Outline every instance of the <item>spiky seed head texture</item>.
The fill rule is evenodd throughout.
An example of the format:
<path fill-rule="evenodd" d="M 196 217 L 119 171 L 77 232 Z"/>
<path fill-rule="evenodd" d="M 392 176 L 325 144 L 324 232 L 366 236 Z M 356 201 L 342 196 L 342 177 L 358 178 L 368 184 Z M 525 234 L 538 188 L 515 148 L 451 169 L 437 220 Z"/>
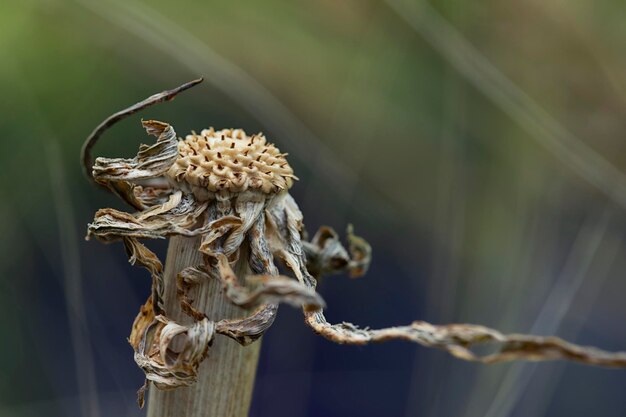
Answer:
<path fill-rule="evenodd" d="M 178 143 L 179 156 L 166 175 L 181 185 L 189 185 L 194 194 L 214 193 L 219 191 L 242 192 L 248 190 L 257 190 L 267 194 L 276 193 L 290 188 L 297 177 L 293 176 L 293 171 L 283 154 L 261 134 L 249 136 L 241 129 L 225 129 L 216 131 L 212 128 L 203 130 L 200 134 L 192 133 Z"/>

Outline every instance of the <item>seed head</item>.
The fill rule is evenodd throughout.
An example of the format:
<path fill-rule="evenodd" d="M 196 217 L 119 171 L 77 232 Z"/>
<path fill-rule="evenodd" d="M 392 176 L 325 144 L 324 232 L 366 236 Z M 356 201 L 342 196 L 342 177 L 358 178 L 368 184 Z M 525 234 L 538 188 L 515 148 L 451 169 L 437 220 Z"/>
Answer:
<path fill-rule="evenodd" d="M 296 178 L 284 155 L 261 134 L 249 136 L 241 129 L 225 129 L 217 131 L 212 128 L 203 130 L 200 134 L 190 134 L 178 144 L 179 157 L 165 175 L 180 188 L 192 192 L 202 200 L 211 199 L 212 194 L 224 190 L 237 193 L 249 190 L 256 190 L 269 194 L 289 189 Z"/>

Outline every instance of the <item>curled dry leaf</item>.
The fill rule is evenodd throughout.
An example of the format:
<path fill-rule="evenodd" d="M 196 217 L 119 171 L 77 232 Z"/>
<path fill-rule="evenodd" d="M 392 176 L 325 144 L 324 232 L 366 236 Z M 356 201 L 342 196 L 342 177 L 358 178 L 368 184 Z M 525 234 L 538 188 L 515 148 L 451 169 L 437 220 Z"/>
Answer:
<path fill-rule="evenodd" d="M 418 321 L 409 325 L 376 330 L 361 329 L 351 323 L 329 324 L 323 314 L 324 301 L 315 290 L 317 280 L 324 274 L 347 273 L 354 278 L 366 273 L 371 257 L 371 248 L 365 240 L 354 235 L 350 226 L 347 233 L 348 251 L 344 248 L 336 232 L 323 226 L 310 241 L 306 241 L 302 213 L 288 191 L 296 178 L 284 155 L 261 134 L 249 136 L 242 129 L 206 130 L 179 140 L 170 124 L 151 120 L 142 122 L 148 133 L 158 138 L 154 145 L 142 145 L 134 159 L 97 158 L 91 177 L 138 210 L 128 213 L 112 209 L 99 209 L 88 229 L 88 235 L 104 242 L 123 240 L 131 263 L 145 267 L 152 275 L 152 292 L 134 322 L 129 340 L 135 352 L 135 361 L 157 388 L 168 389 L 192 384 L 196 380 L 198 366 L 210 351 L 210 344 L 216 334 L 227 336 L 244 345 L 254 342 L 272 325 L 280 302 L 303 307 L 306 323 L 317 333 L 334 342 L 359 345 L 398 339 L 444 350 L 461 359 L 489 363 L 519 359 L 532 360 L 567 359 L 589 364 L 618 367 L 626 367 L 626 353 L 611 353 L 575 345 L 554 337 L 507 335 L 479 325 L 457 324 L 438 326 Z M 163 267 L 157 256 L 137 240 L 163 238 L 174 235 L 201 236 L 200 250 L 204 263 L 178 272 L 176 293 L 182 309 L 193 323 L 185 326 L 169 318 L 163 302 Z M 194 305 L 189 291 L 202 291 L 212 278 L 221 283 L 226 298 L 235 305 L 255 308 L 250 316 L 237 319 L 210 318 Z M 192 83 L 160 93 L 112 116 L 96 129 L 85 145 L 83 161 L 91 163 L 90 149 L 107 127 L 142 108 L 173 97 L 179 92 L 196 84 Z M 240 259 L 246 260 L 255 275 L 242 282 L 230 266 Z M 481 356 L 470 350 L 473 345 L 492 343 L 497 352 Z M 294 277 L 279 275 L 276 261 L 282 261 Z"/>

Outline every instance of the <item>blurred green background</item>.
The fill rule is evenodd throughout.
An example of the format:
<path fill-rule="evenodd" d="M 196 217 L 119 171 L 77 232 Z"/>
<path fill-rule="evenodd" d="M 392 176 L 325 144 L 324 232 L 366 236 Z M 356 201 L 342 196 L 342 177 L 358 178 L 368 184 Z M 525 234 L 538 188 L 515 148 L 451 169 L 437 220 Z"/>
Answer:
<path fill-rule="evenodd" d="M 343 231 L 348 222 L 375 247 L 371 273 L 357 281 L 333 276 L 320 285 L 329 320 L 381 327 L 423 319 L 439 323 L 472 321 L 510 332 L 551 334 L 612 350 L 625 349 L 626 236 L 626 6 L 616 0 L 475 2 L 456 0 L 185 1 L 22 0 L 0 2 L 0 191 L 0 416 L 140 416 L 134 392 L 144 381 L 126 341 L 133 318 L 148 293 L 148 274 L 128 265 L 122 246 L 83 241 L 87 224 L 99 207 L 125 208 L 114 197 L 90 186 L 82 175 L 78 160 L 81 142 L 104 117 L 154 93 L 203 75 L 206 82 L 169 103 L 154 107 L 113 127 L 95 149 L 96 155 L 133 156 L 140 142 L 151 141 L 140 127 L 141 116 L 171 122 L 179 134 L 208 127 L 243 127 L 250 133 L 262 130 L 286 153 L 301 180 L 292 188 L 311 233 L 324 223 Z M 438 352 L 399 342 L 367 347 L 335 346 L 310 334 L 297 311 L 284 306 L 264 342 L 251 416 L 623 416 L 626 412 L 626 373 L 565 363 L 479 365 L 464 363 Z M 162 256 L 167 242 L 152 245 Z"/>

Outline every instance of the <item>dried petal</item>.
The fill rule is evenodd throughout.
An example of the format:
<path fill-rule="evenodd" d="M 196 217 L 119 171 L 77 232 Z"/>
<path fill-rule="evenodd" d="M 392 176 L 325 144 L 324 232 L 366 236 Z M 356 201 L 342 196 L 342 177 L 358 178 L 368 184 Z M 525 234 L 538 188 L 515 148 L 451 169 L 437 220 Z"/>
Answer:
<path fill-rule="evenodd" d="M 347 234 L 350 251 L 350 255 L 340 242 L 338 234 L 330 227 L 321 227 L 310 242 L 302 241 L 302 245 L 306 258 L 306 266 L 309 273 L 317 279 L 324 275 L 343 273 L 347 272 L 352 277 L 358 277 L 365 274 L 371 261 L 371 246 L 363 239 L 353 234 L 352 227 L 353 226 L 349 225 Z"/>
<path fill-rule="evenodd" d="M 242 345 L 249 345 L 260 338 L 274 322 L 278 308 L 278 304 L 268 304 L 258 307 L 251 316 L 241 319 L 229 319 L 221 320 L 216 323 L 216 332 L 229 337 L 235 340 Z"/>
<path fill-rule="evenodd" d="M 192 196 L 184 195 L 179 191 L 172 194 L 168 200 L 163 204 L 138 213 L 132 214 L 113 209 L 102 209 L 97 211 L 93 223 L 88 225 L 88 237 L 94 236 L 103 241 L 113 241 L 118 240 L 122 237 L 147 238 L 163 238 L 170 235 L 176 235 L 193 236 L 205 233 L 211 228 L 210 224 L 205 228 L 194 228 L 206 209 L 208 203 L 197 203 Z"/>
<path fill-rule="evenodd" d="M 137 263 L 145 268 L 150 272 L 152 279 L 152 295 L 148 302 L 149 302 L 154 313 L 161 313 L 164 311 L 163 302 L 163 297 L 165 285 L 163 279 L 163 269 L 162 264 L 156 255 L 136 239 L 131 237 L 126 237 L 124 240 L 125 247 L 129 258 L 129 262 L 133 265 Z M 154 306 L 151 304 L 155 301 Z"/>
<path fill-rule="evenodd" d="M 256 284 L 255 290 L 250 290 L 240 285 L 237 278 L 224 255 L 216 255 L 218 261 L 217 266 L 217 276 L 226 291 L 226 296 L 235 304 L 245 308 L 249 308 L 263 303 L 268 304 L 277 304 L 280 302 L 284 302 L 296 307 L 304 307 L 307 309 L 316 309 L 325 306 L 324 302 L 320 296 L 313 290 L 288 277 L 271 275 L 256 275 L 247 279 L 248 283 L 252 283 Z"/>
<path fill-rule="evenodd" d="M 125 181 L 130 182 L 158 177 L 164 174 L 174 163 L 178 157 L 178 142 L 175 131 L 169 124 L 154 120 L 142 121 L 142 124 L 148 133 L 157 137 L 157 141 L 152 145 L 141 145 L 138 153 L 133 159 L 121 158 L 108 158 L 100 157 L 96 159 L 93 169 L 93 176 L 96 181 L 105 185 L 111 182 Z"/>
<path fill-rule="evenodd" d="M 159 314 L 153 321 L 143 328 L 137 325 L 137 331 L 143 330 L 141 338 L 135 352 L 135 361 L 144 371 L 148 380 L 154 383 L 158 389 L 169 389 L 192 385 L 197 379 L 197 370 L 199 365 L 206 356 L 208 347 L 215 333 L 215 324 L 206 318 L 187 326 L 179 324 Z M 175 341 L 182 346 L 174 346 Z"/>

